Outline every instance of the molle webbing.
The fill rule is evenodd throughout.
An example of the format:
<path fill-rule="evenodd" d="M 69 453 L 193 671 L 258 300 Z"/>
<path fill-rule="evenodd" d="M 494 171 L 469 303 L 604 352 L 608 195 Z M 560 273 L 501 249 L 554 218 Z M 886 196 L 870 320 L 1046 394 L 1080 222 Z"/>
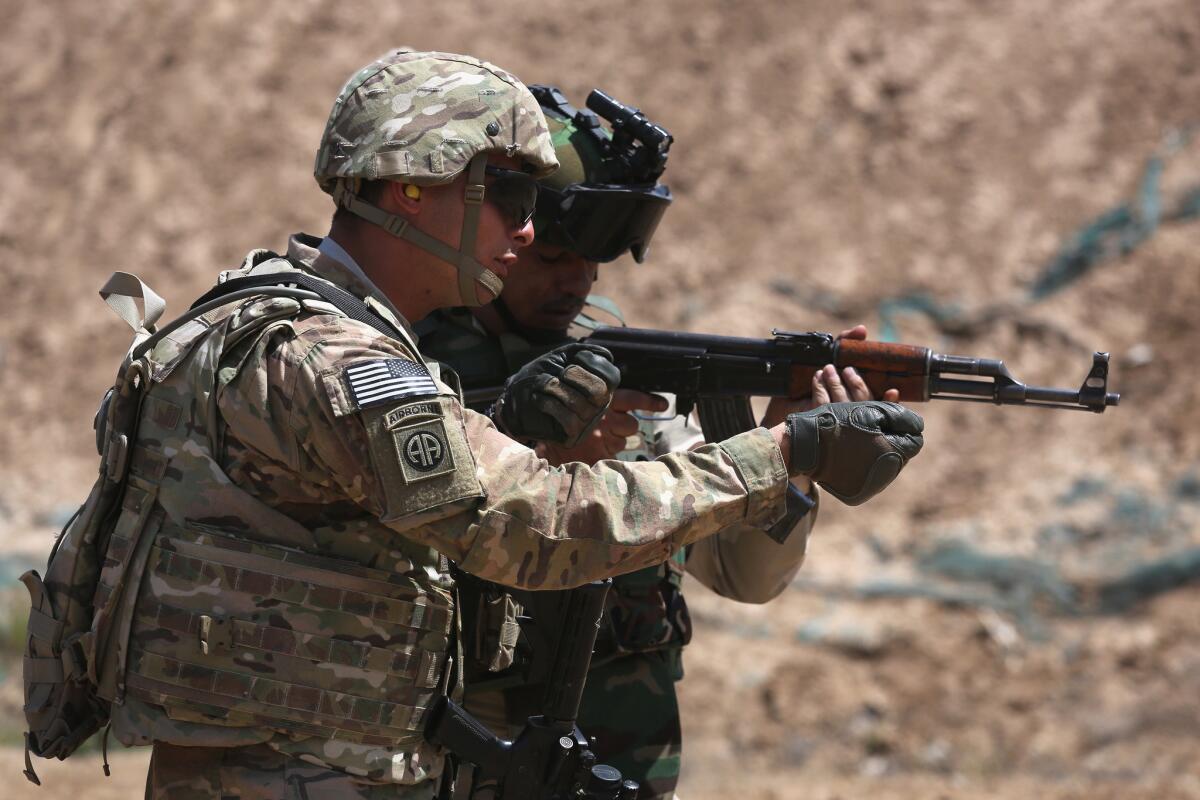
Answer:
<path fill-rule="evenodd" d="M 425 710 L 438 692 L 451 623 L 449 593 L 416 585 L 400 574 L 211 531 L 185 529 L 167 521 L 150 552 L 145 582 L 137 606 L 126 688 L 133 695 L 168 708 L 207 714 L 212 724 L 263 727 L 290 732 L 386 746 L 420 737 Z"/>
<path fill-rule="evenodd" d="M 364 642 L 339 639 L 235 619 L 227 619 L 147 602 L 141 611 L 149 619 L 154 620 L 160 629 L 174 631 L 201 643 L 201 649 L 225 647 L 249 649 L 340 665 L 403 677 L 427 689 L 436 685 L 436 658 L 428 651 L 421 650 L 416 643 L 380 649 Z"/>
<path fill-rule="evenodd" d="M 201 668 L 172 658 L 138 652 L 134 663 L 143 671 L 129 676 L 128 687 L 132 695 L 168 709 L 180 707 L 186 712 L 203 712 L 212 724 L 223 724 L 233 727 L 257 727 L 310 736 L 386 747 L 400 745 L 420 738 L 426 707 L 396 704 L 233 672 Z M 147 672 L 159 674 L 159 678 L 146 677 Z"/>

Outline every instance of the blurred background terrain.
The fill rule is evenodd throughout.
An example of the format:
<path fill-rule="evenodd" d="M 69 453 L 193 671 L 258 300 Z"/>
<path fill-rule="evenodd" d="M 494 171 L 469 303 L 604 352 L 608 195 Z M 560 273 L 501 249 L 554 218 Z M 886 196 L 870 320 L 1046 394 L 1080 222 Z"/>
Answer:
<path fill-rule="evenodd" d="M 620 302 L 631 324 L 765 337 L 771 328 L 838 331 L 855 323 L 945 352 L 1003 358 L 1022 381 L 1077 387 L 1095 349 L 1113 352 L 1112 386 L 1124 400 L 1104 415 L 953 404 L 927 406 L 927 449 L 889 493 L 864 509 L 825 504 L 798 584 L 766 607 L 734 606 L 690 584 L 697 632 L 685 658 L 683 798 L 1200 797 L 1200 589 L 1200 434 L 1193 411 L 1198 392 L 1200 151 L 1188 127 L 1200 119 L 1200 7 L 1193 0 L 733 2 L 727 0 L 444 2 L 41 2 L 0 1 L 5 26 L 0 49 L 0 279 L 0 586 L 9 587 L 0 633 L 0 762 L 18 796 L 135 797 L 143 780 L 145 753 L 119 754 L 109 782 L 91 757 L 37 765 L 46 785 L 39 794 L 19 778 L 21 571 L 44 561 L 54 534 L 84 496 L 95 470 L 91 417 L 127 344 L 127 332 L 95 295 L 113 269 L 138 273 L 179 311 L 253 247 L 283 248 L 291 231 L 324 232 L 332 206 L 311 180 L 311 159 L 332 99 L 349 73 L 396 44 L 469 53 L 498 63 L 528 82 L 558 83 L 577 104 L 593 86 L 640 107 L 677 137 L 666 178 L 676 196 L 647 262 L 604 265 L 597 289 Z"/>

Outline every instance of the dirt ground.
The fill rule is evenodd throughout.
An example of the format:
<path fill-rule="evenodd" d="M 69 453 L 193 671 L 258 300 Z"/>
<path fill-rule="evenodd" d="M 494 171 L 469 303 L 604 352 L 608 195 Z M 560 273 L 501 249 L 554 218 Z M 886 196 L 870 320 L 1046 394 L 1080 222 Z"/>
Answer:
<path fill-rule="evenodd" d="M 341 83 L 360 64 L 397 43 L 476 54 L 530 81 L 557 83 L 577 102 L 593 86 L 638 105 L 677 136 L 666 178 L 676 197 L 647 262 L 605 265 L 597 289 L 619 301 L 633 325 L 764 336 L 770 328 L 835 331 L 861 321 L 878 331 L 887 299 L 918 292 L 970 314 L 1001 301 L 1012 305 L 992 323 L 957 331 L 917 313 L 895 316 L 899 339 L 947 352 L 1003 358 L 1027 382 L 1077 387 L 1095 349 L 1113 352 L 1112 386 L 1124 399 L 1104 415 L 937 403 L 927 406 L 927 448 L 895 488 L 865 508 L 824 504 L 800 583 L 765 607 L 734 606 L 697 587 L 688 595 L 698 623 L 681 687 L 686 741 L 682 798 L 1200 798 L 1200 595 L 1189 569 L 1175 570 L 1174 589 L 1143 600 L 1140 589 L 1098 615 L 1095 601 L 1137 567 L 1195 555 L 1200 539 L 1200 433 L 1195 424 L 1199 221 L 1169 219 L 1181 193 L 1200 184 L 1200 144 L 1186 141 L 1200 105 L 1200 7 L 1192 0 L 949 0 L 731 3 L 720 0 L 470 3 L 164 2 L 0 2 L 6 23 L 1 47 L 0 268 L 6 299 L 0 334 L 0 580 L 43 558 L 56 527 L 83 496 L 95 468 L 91 416 L 127 343 L 125 331 L 94 294 L 111 270 L 136 271 L 178 311 L 252 247 L 282 248 L 290 231 L 324 232 L 331 206 L 307 173 L 330 103 Z M 1086 224 L 1137 196 L 1150 156 L 1168 154 L 1159 190 L 1166 216 L 1158 229 L 1036 303 L 1028 299 L 1046 265 Z M 129 797 L 139 790 L 144 755 L 123 755 L 110 782 L 87 757 L 40 768 L 50 796 Z M 1153 204 L 1140 200 L 1129 231 L 1154 229 Z M 19 752 L 2 749 L 0 768 L 17 785 Z M 0 703 L 10 719 L 19 701 L 5 690 Z"/>

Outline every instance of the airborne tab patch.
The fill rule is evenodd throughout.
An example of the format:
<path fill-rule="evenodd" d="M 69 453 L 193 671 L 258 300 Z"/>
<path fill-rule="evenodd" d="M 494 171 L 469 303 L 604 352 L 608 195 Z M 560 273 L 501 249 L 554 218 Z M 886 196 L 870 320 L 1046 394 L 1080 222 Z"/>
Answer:
<path fill-rule="evenodd" d="M 354 364 L 345 370 L 346 382 L 353 400 L 360 409 L 380 403 L 412 397 L 437 394 L 437 387 L 427 369 L 422 365 L 404 358 L 391 358 L 371 360 Z"/>
<path fill-rule="evenodd" d="M 434 401 L 420 402 L 402 406 L 387 412 L 384 417 L 384 427 L 388 430 L 392 430 L 402 425 L 409 425 L 435 418 L 441 418 L 442 413 L 440 405 Z"/>

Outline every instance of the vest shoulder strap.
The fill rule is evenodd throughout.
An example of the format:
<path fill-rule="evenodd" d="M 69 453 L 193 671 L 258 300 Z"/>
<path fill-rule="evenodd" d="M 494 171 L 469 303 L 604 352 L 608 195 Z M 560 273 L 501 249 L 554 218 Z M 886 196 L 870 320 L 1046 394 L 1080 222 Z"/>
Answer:
<path fill-rule="evenodd" d="M 404 332 L 377 314 L 362 300 L 351 293 L 332 283 L 300 271 L 295 270 L 256 274 L 229 280 L 214 287 L 193 304 L 192 311 L 211 303 L 220 301 L 244 290 L 262 289 L 264 294 L 271 294 L 270 289 L 292 286 L 311 292 L 332 305 L 349 318 L 370 326 L 389 338 L 407 339 Z"/>
<path fill-rule="evenodd" d="M 136 359 L 156 345 L 162 338 L 191 321 L 214 309 L 232 302 L 257 296 L 274 296 L 291 297 L 302 300 L 324 300 L 347 317 L 368 325 L 387 337 L 407 343 L 408 339 L 404 332 L 370 309 L 368 305 L 349 292 L 327 281 L 297 270 L 286 270 L 230 279 L 214 287 L 194 302 L 188 311 L 137 344 L 131 352 L 131 359 Z"/>

